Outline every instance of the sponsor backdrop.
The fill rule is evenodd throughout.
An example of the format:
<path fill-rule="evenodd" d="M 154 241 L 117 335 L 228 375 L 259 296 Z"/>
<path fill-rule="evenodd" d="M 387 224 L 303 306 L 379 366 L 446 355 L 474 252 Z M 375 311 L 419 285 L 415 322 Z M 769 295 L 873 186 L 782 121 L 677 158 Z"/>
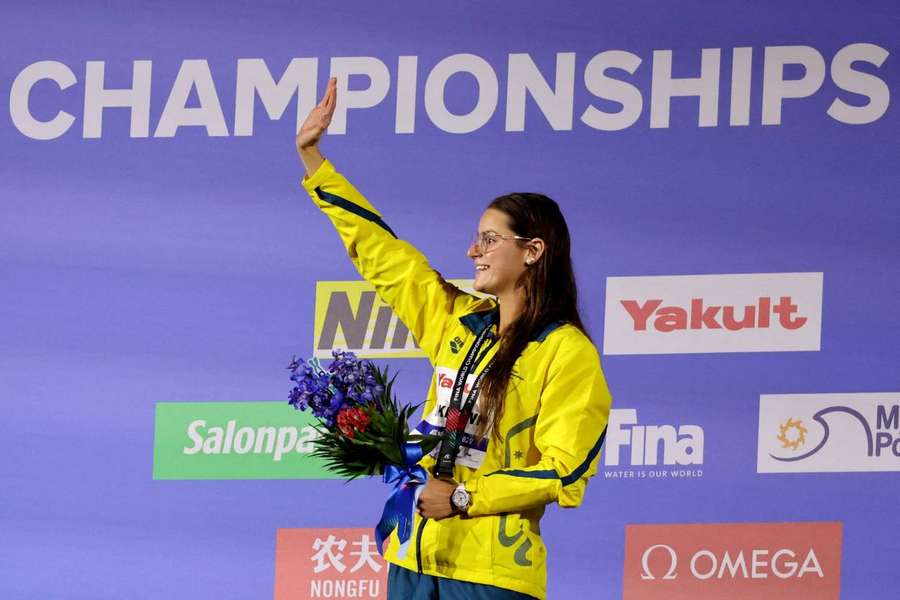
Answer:
<path fill-rule="evenodd" d="M 333 74 L 339 78 L 339 106 L 323 151 L 382 211 L 391 228 L 420 248 L 446 277 L 468 285 L 474 270 L 465 253 L 481 212 L 493 196 L 518 190 L 546 192 L 560 202 L 571 226 L 584 317 L 602 358 L 615 403 L 600 469 L 578 510 L 551 509 L 545 518 L 551 598 L 802 598 L 895 598 L 900 540 L 900 383 L 898 151 L 898 10 L 895 2 L 684 2 L 460 3 L 426 6 L 274 1 L 176 3 L 7 3 L 2 21 L 0 148 L 0 315 L 0 452 L 0 597 L 13 599 L 190 598 L 384 598 L 387 569 L 374 549 L 372 530 L 389 489 L 378 481 L 342 483 L 308 457 L 316 438 L 308 420 L 287 406 L 287 362 L 344 347 L 392 365 L 402 400 L 420 403 L 433 374 L 406 328 L 355 273 L 330 226 L 301 191 L 292 134 Z"/>

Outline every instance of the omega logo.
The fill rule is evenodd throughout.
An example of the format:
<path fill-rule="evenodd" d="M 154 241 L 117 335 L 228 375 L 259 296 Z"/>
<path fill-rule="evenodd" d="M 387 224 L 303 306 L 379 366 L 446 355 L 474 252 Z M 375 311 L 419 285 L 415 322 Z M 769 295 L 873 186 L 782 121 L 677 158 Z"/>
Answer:
<path fill-rule="evenodd" d="M 640 577 L 644 580 L 652 580 L 656 579 L 649 567 L 649 558 L 652 551 L 658 548 L 663 548 L 667 550 L 671 558 L 670 565 L 668 570 L 662 579 L 675 579 L 677 576 L 676 569 L 678 560 L 675 550 L 669 546 L 664 544 L 657 544 L 648 548 L 642 555 L 642 566 L 643 572 Z"/>

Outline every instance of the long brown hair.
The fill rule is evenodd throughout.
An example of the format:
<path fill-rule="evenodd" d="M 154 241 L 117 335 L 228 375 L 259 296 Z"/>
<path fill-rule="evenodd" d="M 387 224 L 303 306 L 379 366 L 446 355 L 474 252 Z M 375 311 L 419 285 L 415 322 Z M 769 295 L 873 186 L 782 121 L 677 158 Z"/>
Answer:
<path fill-rule="evenodd" d="M 577 291 L 570 253 L 571 242 L 567 225 L 557 203 L 545 195 L 534 193 L 513 193 L 495 198 L 488 207 L 503 212 L 507 217 L 509 226 L 515 235 L 530 238 L 541 238 L 545 243 L 544 252 L 536 262 L 528 266 L 517 282 L 517 287 L 524 287 L 525 297 L 523 312 L 508 328 L 501 341 L 490 371 L 485 377 L 481 397 L 479 401 L 482 417 L 479 421 L 477 436 L 482 438 L 488 429 L 500 440 L 499 423 L 503 413 L 506 392 L 512 377 L 519 377 L 514 371 L 515 362 L 535 335 L 553 322 L 569 323 L 587 335 L 580 317 L 577 304 Z M 529 242 L 516 240 L 522 247 Z"/>

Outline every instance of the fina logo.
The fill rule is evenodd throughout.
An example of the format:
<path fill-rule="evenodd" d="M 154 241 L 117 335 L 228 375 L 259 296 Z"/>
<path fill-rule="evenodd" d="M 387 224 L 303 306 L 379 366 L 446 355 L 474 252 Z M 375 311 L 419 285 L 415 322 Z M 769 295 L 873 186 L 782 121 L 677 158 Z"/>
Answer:
<path fill-rule="evenodd" d="M 822 394 L 818 395 L 762 396 L 760 403 L 760 422 L 757 472 L 885 471 L 900 471 L 900 394 Z"/>
<path fill-rule="evenodd" d="M 661 465 L 675 468 L 653 469 L 607 469 L 603 470 L 605 478 L 643 478 L 698 477 L 703 475 L 702 469 L 693 467 L 703 464 L 704 429 L 697 425 L 638 425 L 637 409 L 612 409 L 605 443 L 604 462 L 605 467 L 653 467 Z"/>

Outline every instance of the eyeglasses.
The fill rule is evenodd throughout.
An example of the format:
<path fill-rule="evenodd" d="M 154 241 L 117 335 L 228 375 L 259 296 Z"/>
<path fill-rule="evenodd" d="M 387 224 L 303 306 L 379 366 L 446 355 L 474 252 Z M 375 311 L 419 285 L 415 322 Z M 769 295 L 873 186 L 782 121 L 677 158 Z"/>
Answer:
<path fill-rule="evenodd" d="M 514 235 L 504 235 L 491 231 L 479 233 L 477 231 L 472 240 L 471 244 L 477 246 L 482 255 L 488 253 L 496 249 L 503 240 L 508 240 L 513 239 L 525 241 L 530 241 L 534 239 L 526 237 Z"/>

